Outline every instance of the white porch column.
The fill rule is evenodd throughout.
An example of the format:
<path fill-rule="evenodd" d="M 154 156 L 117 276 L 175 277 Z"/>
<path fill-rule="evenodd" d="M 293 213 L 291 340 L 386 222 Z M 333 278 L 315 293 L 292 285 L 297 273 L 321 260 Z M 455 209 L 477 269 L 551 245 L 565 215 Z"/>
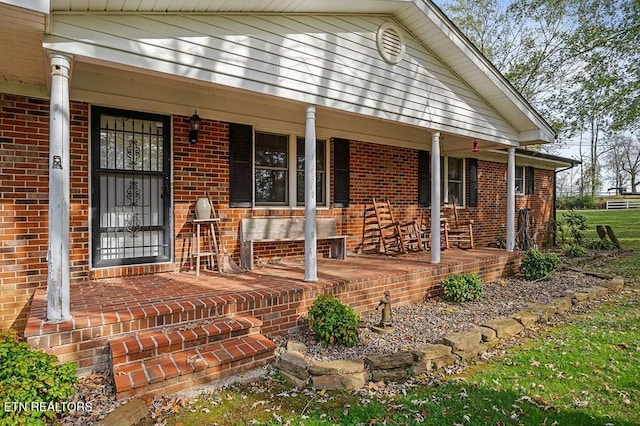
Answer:
<path fill-rule="evenodd" d="M 515 147 L 510 147 L 508 150 L 507 177 L 507 214 L 506 237 L 506 252 L 513 252 L 515 248 Z"/>
<path fill-rule="evenodd" d="M 315 106 L 308 106 L 306 110 L 305 149 L 305 274 L 304 281 L 317 282 L 317 245 L 316 222 L 316 142 L 315 119 Z"/>
<path fill-rule="evenodd" d="M 440 231 L 441 227 L 440 216 L 440 197 L 441 199 L 440 190 L 441 183 L 440 180 L 440 132 L 434 132 L 432 136 L 431 153 L 431 237 L 431 263 L 438 264 L 441 260 L 441 246 Z"/>
<path fill-rule="evenodd" d="M 71 59 L 65 55 L 52 52 L 50 56 L 51 74 L 50 116 L 49 189 L 49 237 L 47 258 L 48 262 L 47 295 L 47 322 L 60 322 L 70 320 L 69 253 L 70 167 L 70 115 L 69 92 L 69 72 Z"/>

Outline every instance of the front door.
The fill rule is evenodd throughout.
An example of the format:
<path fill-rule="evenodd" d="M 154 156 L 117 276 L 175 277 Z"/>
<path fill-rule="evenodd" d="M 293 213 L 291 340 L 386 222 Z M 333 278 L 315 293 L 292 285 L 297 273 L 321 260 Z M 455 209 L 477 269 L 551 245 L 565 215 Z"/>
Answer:
<path fill-rule="evenodd" d="M 99 107 L 92 107 L 92 161 L 91 186 L 92 220 L 92 266 L 97 267 L 164 262 L 171 260 L 172 245 L 170 223 L 171 214 L 170 185 L 170 118 L 165 116 Z"/>

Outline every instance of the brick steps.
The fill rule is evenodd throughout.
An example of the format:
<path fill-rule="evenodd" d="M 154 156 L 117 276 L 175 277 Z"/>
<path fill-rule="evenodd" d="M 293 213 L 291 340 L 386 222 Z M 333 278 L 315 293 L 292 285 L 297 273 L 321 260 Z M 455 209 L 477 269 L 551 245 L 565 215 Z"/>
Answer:
<path fill-rule="evenodd" d="M 273 355 L 276 345 L 259 333 L 262 323 L 258 318 L 238 316 L 218 319 L 171 330 L 151 330 L 112 339 L 109 342 L 112 358 L 112 371 L 117 399 L 139 395 L 152 396 L 159 393 L 169 393 L 216 380 L 273 362 Z"/>
<path fill-rule="evenodd" d="M 263 322 L 256 318 L 243 316 L 237 317 L 219 318 L 214 320 L 188 324 L 170 329 L 142 331 L 136 334 L 110 339 L 109 344 L 111 352 L 111 363 L 115 365 L 160 355 L 164 353 L 183 350 L 233 338 L 258 333 Z"/>

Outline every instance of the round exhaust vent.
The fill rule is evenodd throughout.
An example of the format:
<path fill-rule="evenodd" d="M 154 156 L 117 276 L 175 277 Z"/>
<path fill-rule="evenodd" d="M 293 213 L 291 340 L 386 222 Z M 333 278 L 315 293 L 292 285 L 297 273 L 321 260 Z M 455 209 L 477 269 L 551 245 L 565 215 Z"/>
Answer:
<path fill-rule="evenodd" d="M 381 25 L 377 33 L 377 46 L 381 55 L 385 61 L 391 64 L 396 64 L 401 61 L 405 53 L 405 42 L 404 37 L 399 27 L 393 23 L 386 23 Z"/>

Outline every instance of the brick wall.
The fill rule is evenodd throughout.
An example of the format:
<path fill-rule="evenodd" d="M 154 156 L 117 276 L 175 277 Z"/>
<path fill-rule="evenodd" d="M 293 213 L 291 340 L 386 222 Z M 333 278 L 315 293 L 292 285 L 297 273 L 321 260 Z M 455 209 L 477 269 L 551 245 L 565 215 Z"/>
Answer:
<path fill-rule="evenodd" d="M 463 217 L 474 219 L 474 238 L 479 246 L 488 246 L 497 242 L 499 236 L 506 236 L 506 183 L 507 165 L 493 162 L 478 161 L 478 207 L 465 209 L 461 212 Z M 516 231 L 518 226 L 518 210 L 530 207 L 534 213 L 536 229 L 536 243 L 541 247 L 551 242 L 551 236 L 548 225 L 553 213 L 553 184 L 554 172 L 549 170 L 536 169 L 534 173 L 534 193 L 527 195 L 516 195 Z"/>
<path fill-rule="evenodd" d="M 46 286 L 47 272 L 46 254 L 48 243 L 48 223 L 47 219 L 48 205 L 48 189 L 49 101 L 5 94 L 0 94 L 0 325 L 1 329 L 12 328 L 20 330 L 24 327 L 30 298 L 36 288 Z"/>
<path fill-rule="evenodd" d="M 187 269 L 192 229 L 188 222 L 196 199 L 210 193 L 221 220 L 222 240 L 227 251 L 239 262 L 238 230 L 240 219 L 244 217 L 304 215 L 304 209 L 268 209 L 229 208 L 228 187 L 228 124 L 204 119 L 198 143 L 192 144 L 188 142 L 189 117 L 173 116 L 173 194 L 174 198 L 175 264 L 166 264 L 90 269 L 89 200 L 89 105 L 71 101 L 71 245 L 70 250 L 71 278 L 75 281 L 125 275 L 134 275 Z M 35 289 L 46 287 L 47 270 L 46 255 L 48 239 L 48 139 L 49 101 L 5 94 L 0 95 L 0 329 L 13 328 L 20 330 L 24 327 L 30 298 Z M 349 207 L 318 209 L 318 216 L 331 216 L 337 219 L 339 233 L 348 235 L 348 251 L 354 252 L 362 249 L 365 207 L 372 197 L 389 197 L 399 220 L 419 220 L 428 215 L 429 210 L 417 208 L 417 150 L 351 141 L 351 203 Z M 464 209 L 461 214 L 468 215 L 476 221 L 475 235 L 478 245 L 487 245 L 496 241 L 506 222 L 506 165 L 479 161 L 479 207 Z M 517 208 L 530 207 L 536 212 L 536 224 L 541 231 L 552 214 L 553 171 L 535 170 L 535 195 L 517 196 Z M 260 262 L 275 258 L 303 254 L 304 243 L 256 244 L 254 250 Z M 319 246 L 320 255 L 328 254 L 328 245 L 322 242 Z M 547 234 L 538 231 L 540 243 Z M 332 173 L 328 172 L 329 184 L 332 191 Z"/>

